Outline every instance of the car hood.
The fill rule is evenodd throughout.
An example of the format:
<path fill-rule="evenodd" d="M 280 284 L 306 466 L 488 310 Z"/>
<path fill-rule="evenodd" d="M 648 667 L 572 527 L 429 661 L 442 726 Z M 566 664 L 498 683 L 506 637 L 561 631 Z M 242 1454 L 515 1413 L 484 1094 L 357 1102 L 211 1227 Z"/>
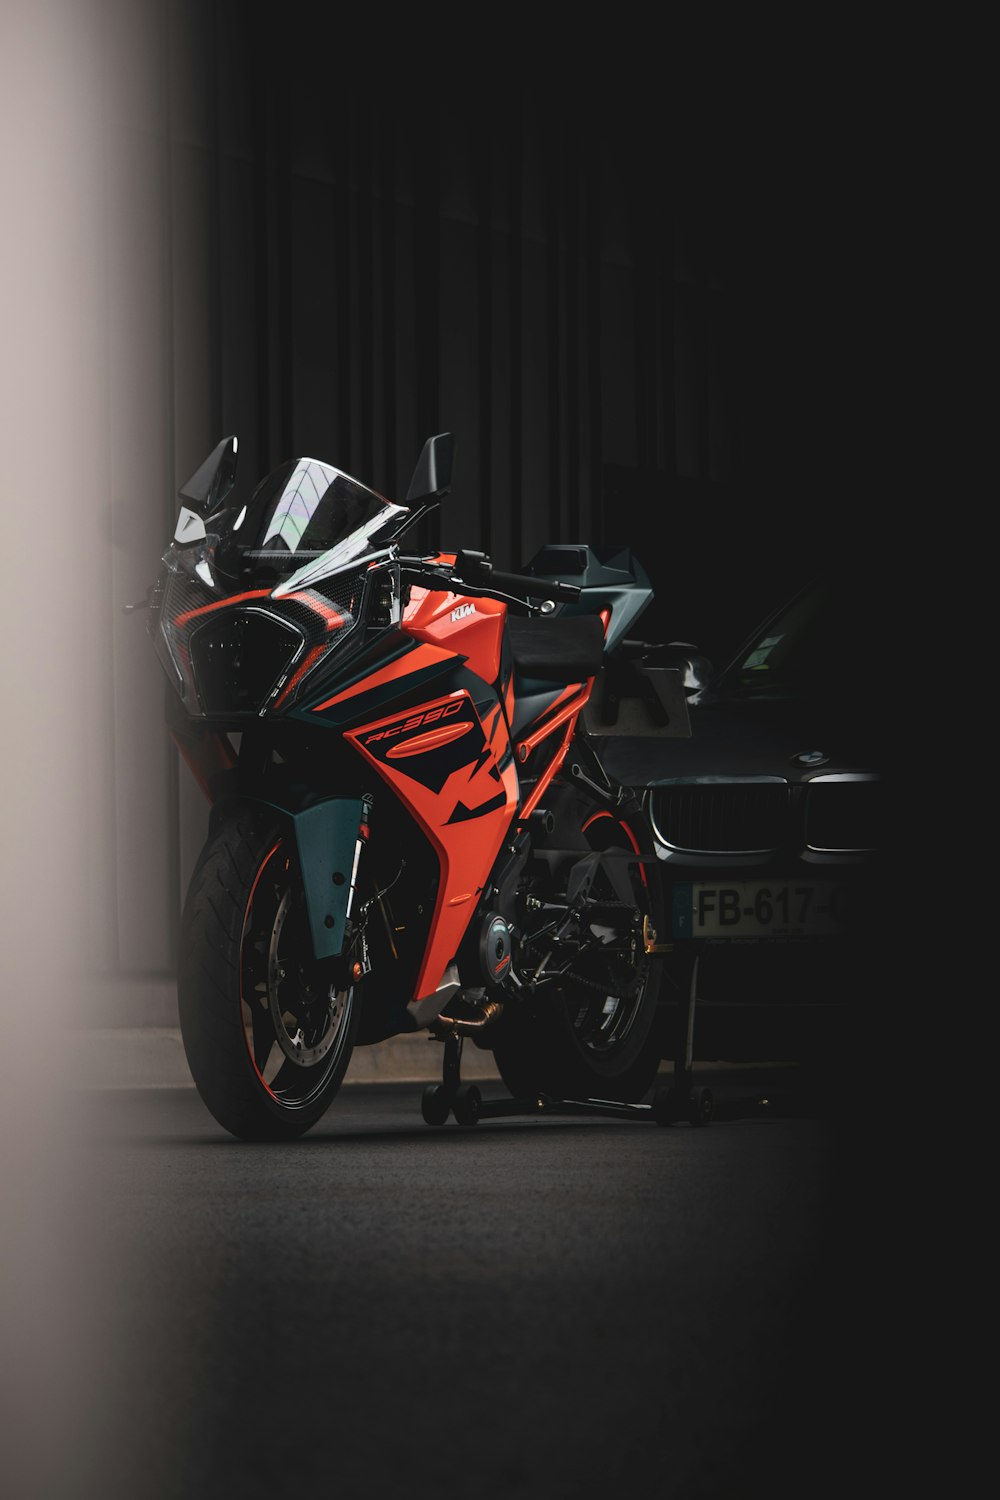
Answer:
<path fill-rule="evenodd" d="M 631 786 L 690 780 L 710 781 L 759 776 L 778 777 L 792 781 L 841 772 L 878 771 L 882 759 L 875 720 L 859 713 L 857 703 L 847 707 L 833 703 L 762 695 L 712 696 L 707 692 L 689 706 L 691 737 L 645 736 L 607 736 L 601 747 L 601 758 L 611 775 Z"/>

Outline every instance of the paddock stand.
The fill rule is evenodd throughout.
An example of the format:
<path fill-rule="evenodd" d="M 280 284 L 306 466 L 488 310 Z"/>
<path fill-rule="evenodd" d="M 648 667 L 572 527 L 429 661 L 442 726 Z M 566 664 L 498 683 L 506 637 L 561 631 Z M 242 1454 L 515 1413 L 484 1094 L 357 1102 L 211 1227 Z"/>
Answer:
<path fill-rule="evenodd" d="M 684 1119 L 694 1126 L 706 1126 L 714 1115 L 714 1101 L 711 1089 L 706 1086 L 694 1086 L 693 1079 L 694 1024 L 698 998 L 697 992 L 700 957 L 696 954 L 693 960 L 686 1004 L 679 1011 L 679 1027 L 674 1049 L 673 1080 L 671 1086 L 658 1092 L 654 1099 L 652 1108 L 659 1111 L 658 1123 L 667 1124 Z"/>
<path fill-rule="evenodd" d="M 665 1125 L 684 1120 L 694 1126 L 708 1125 L 714 1112 L 711 1089 L 692 1086 L 694 1016 L 697 1000 L 698 961 L 695 957 L 686 1007 L 682 1009 L 683 1044 L 676 1046 L 672 1085 L 658 1089 L 650 1105 L 592 1098 L 580 1099 L 556 1099 L 542 1093 L 532 1097 L 485 1100 L 475 1083 L 461 1083 L 460 1066 L 464 1037 L 455 1031 L 444 1037 L 443 1082 L 425 1086 L 421 1102 L 422 1119 L 431 1126 L 442 1126 L 452 1113 L 460 1126 L 474 1126 L 482 1119 L 519 1116 L 560 1115 L 590 1115 L 631 1119 Z"/>

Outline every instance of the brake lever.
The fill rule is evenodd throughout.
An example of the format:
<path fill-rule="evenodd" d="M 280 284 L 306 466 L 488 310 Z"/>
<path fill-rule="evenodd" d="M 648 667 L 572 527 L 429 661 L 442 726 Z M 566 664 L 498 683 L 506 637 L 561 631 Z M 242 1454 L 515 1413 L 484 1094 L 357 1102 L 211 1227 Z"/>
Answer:
<path fill-rule="evenodd" d="M 420 562 L 409 562 L 400 558 L 400 575 L 406 582 L 431 589 L 440 588 L 450 589 L 457 581 L 453 569 L 431 568 Z"/>

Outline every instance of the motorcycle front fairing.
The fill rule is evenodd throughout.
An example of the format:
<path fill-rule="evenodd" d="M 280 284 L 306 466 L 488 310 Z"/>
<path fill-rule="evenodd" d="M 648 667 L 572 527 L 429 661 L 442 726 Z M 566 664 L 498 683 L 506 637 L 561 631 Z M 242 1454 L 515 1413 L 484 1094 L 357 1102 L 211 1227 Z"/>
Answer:
<path fill-rule="evenodd" d="M 342 955 L 361 846 L 368 835 L 372 804 L 361 795 L 323 794 L 299 781 L 266 773 L 262 757 L 240 756 L 232 737 L 254 740 L 262 723 L 283 715 L 316 669 L 359 648 L 398 617 L 398 585 L 391 569 L 371 572 L 410 513 L 333 467 L 307 457 L 290 461 L 265 478 L 245 505 L 224 507 L 233 475 L 218 479 L 231 455 L 224 443 L 181 491 L 182 505 L 173 541 L 165 554 L 148 626 L 171 687 L 167 719 L 172 738 L 212 805 L 212 823 L 233 800 L 259 803 L 290 821 L 304 880 L 314 955 L 322 959 Z"/>
<path fill-rule="evenodd" d="M 357 627 L 368 617 L 378 629 L 392 622 L 392 597 L 373 610 L 370 585 L 372 565 L 388 556 L 390 543 L 412 514 L 336 469 L 315 459 L 299 458 L 282 465 L 260 483 L 246 505 L 218 507 L 205 517 L 183 505 L 173 542 L 166 553 L 150 623 L 160 660 L 188 715 L 233 728 L 287 708 L 308 677 L 332 654 L 358 644 Z M 392 587 L 391 572 L 377 578 L 383 594 Z"/>

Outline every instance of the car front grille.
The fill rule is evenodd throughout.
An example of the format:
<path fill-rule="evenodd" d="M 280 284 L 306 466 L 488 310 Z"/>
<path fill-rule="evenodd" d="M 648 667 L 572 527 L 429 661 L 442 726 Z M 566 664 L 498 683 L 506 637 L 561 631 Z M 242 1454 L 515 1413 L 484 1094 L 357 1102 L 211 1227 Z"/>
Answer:
<path fill-rule="evenodd" d="M 805 842 L 811 849 L 821 852 L 855 852 L 876 850 L 881 844 L 882 787 L 879 779 L 874 775 L 847 774 L 815 778 L 806 786 L 804 816 Z"/>
<path fill-rule="evenodd" d="M 818 853 L 863 853 L 880 848 L 881 783 L 875 775 L 857 773 L 818 777 L 803 785 L 761 780 L 661 784 L 650 788 L 649 809 L 655 833 L 660 843 L 683 854 L 763 854 L 780 849 L 807 848 Z"/>
<path fill-rule="evenodd" d="M 650 808 L 655 832 L 662 843 L 686 852 L 725 853 L 765 852 L 780 846 L 786 840 L 790 803 L 790 788 L 787 783 L 749 781 L 718 783 L 661 785 L 653 789 Z"/>

